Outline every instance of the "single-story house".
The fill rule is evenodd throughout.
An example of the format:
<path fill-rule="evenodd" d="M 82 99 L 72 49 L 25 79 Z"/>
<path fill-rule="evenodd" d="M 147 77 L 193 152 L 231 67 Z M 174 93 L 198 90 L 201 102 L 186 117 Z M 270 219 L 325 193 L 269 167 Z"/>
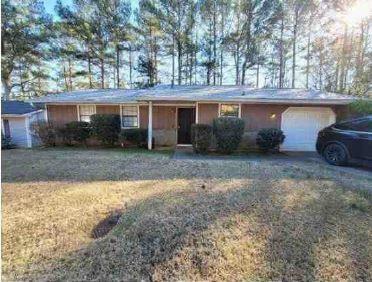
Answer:
<path fill-rule="evenodd" d="M 37 136 L 32 132 L 31 127 L 32 123 L 40 120 L 44 120 L 46 116 L 46 111 L 39 109 L 28 103 L 20 101 L 1 101 L 1 110 L 2 132 L 3 136 L 11 139 L 11 143 L 18 147 L 26 147 L 30 148 L 39 144 L 39 140 Z"/>
<path fill-rule="evenodd" d="M 136 90 L 114 89 L 100 89 L 82 90 L 49 95 L 32 101 L 45 103 L 49 122 L 59 125 L 72 121 L 89 121 L 92 114 L 117 114 L 121 116 L 122 128 L 146 128 L 148 132 L 148 146 L 152 149 L 152 137 L 156 146 L 174 146 L 180 144 L 191 144 L 190 138 L 191 124 L 196 123 L 211 124 L 214 118 L 224 116 L 233 116 L 242 118 L 245 122 L 245 133 L 243 139 L 242 146 L 253 144 L 258 130 L 271 127 L 283 129 L 286 138 L 281 150 L 314 151 L 318 131 L 324 127 L 329 125 L 346 114 L 348 104 L 354 99 L 350 96 L 314 90 L 296 89 L 254 89 L 243 86 L 177 86 L 173 88 L 164 86 L 147 89 Z"/>

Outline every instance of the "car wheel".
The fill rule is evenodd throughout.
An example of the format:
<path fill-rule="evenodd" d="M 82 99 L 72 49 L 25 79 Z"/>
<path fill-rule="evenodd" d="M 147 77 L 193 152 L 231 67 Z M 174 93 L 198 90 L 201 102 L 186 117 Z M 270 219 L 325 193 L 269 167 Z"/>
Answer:
<path fill-rule="evenodd" d="M 346 150 L 342 145 L 336 144 L 331 144 L 327 145 L 323 152 L 323 155 L 325 159 L 329 164 L 336 165 L 344 165 L 347 163 L 348 159 L 348 155 Z"/>

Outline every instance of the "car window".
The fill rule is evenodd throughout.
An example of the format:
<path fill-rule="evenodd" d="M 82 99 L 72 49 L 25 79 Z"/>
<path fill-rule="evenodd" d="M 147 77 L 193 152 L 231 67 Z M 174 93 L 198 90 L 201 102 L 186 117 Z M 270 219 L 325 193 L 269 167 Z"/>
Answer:
<path fill-rule="evenodd" d="M 333 126 L 337 129 L 344 130 L 352 130 L 352 126 L 351 122 L 344 122 L 342 123 L 336 124 Z"/>
<path fill-rule="evenodd" d="M 335 128 L 342 130 L 351 130 L 355 131 L 372 132 L 372 120 L 370 119 L 366 119 L 368 120 L 362 120 L 347 122 L 345 122 L 334 125 Z"/>
<path fill-rule="evenodd" d="M 354 130 L 359 131 L 368 132 L 372 132 L 372 120 L 365 120 L 361 121 L 357 123 L 353 126 L 354 128 Z"/>

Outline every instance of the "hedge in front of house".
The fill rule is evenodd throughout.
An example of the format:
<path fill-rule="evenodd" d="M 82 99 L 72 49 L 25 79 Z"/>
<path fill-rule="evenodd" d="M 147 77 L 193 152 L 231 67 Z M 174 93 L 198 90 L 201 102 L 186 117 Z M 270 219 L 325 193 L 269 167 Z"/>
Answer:
<path fill-rule="evenodd" d="M 118 136 L 120 132 L 121 127 L 120 120 L 120 116 L 112 114 L 95 114 L 91 116 L 90 124 L 92 135 L 99 141 L 104 145 L 109 146 L 113 146 L 118 140 Z"/>
<path fill-rule="evenodd" d="M 65 144 L 70 145 L 74 142 L 80 144 L 85 144 L 87 139 L 90 137 L 91 129 L 90 130 L 90 125 L 88 122 L 78 121 L 73 121 L 68 123 L 63 127 L 58 130 L 60 136 Z"/>
<path fill-rule="evenodd" d="M 260 149 L 260 150 L 264 152 L 273 151 L 278 151 L 279 149 L 279 145 L 283 143 L 285 138 L 285 135 L 284 135 L 282 130 L 275 128 L 264 128 L 259 131 L 256 138 L 256 143 Z"/>
<path fill-rule="evenodd" d="M 193 124 L 191 128 L 191 138 L 194 151 L 194 152 L 199 153 L 206 153 L 208 150 L 210 146 L 212 138 L 213 133 L 213 129 L 212 126 L 205 124 Z"/>
<path fill-rule="evenodd" d="M 46 121 L 36 121 L 38 122 L 34 122 L 31 126 L 32 131 L 38 136 L 44 146 L 54 146 L 56 145 L 57 137 L 57 129 L 50 123 Z"/>
<path fill-rule="evenodd" d="M 7 136 L 7 138 L 2 132 L 1 136 L 2 140 L 1 138 L 1 149 L 10 149 L 15 148 L 15 146 L 12 142 L 11 137 Z"/>
<path fill-rule="evenodd" d="M 125 143 L 129 143 L 138 147 L 143 147 L 146 145 L 147 139 L 147 129 L 135 128 L 131 128 L 133 129 L 122 129 L 119 135 L 119 142 L 123 144 Z"/>
<path fill-rule="evenodd" d="M 241 141 L 243 136 L 245 123 L 241 118 L 231 117 L 220 117 L 213 120 L 213 131 L 216 138 L 217 144 L 217 148 L 219 152 L 229 154 L 235 151 L 238 147 Z"/>

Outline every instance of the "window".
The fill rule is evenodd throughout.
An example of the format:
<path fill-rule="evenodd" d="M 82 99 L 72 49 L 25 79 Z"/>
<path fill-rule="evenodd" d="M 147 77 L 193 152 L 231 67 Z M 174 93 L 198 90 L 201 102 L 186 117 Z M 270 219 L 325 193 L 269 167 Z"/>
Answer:
<path fill-rule="evenodd" d="M 90 122 L 90 119 L 91 115 L 95 114 L 95 106 L 93 105 L 79 105 L 79 120 L 82 121 L 86 122 Z"/>
<path fill-rule="evenodd" d="M 3 119 L 3 133 L 6 138 L 10 137 L 10 131 L 9 120 L 5 119 Z"/>
<path fill-rule="evenodd" d="M 220 116 L 223 117 L 239 117 L 239 105 L 233 104 L 221 104 L 220 107 Z"/>
<path fill-rule="evenodd" d="M 365 119 L 367 120 L 359 120 L 355 121 L 347 122 L 340 123 L 335 125 L 334 127 L 341 130 L 361 131 L 364 132 L 372 132 L 372 121 L 369 119 Z"/>
<path fill-rule="evenodd" d="M 122 127 L 127 128 L 133 128 L 138 127 L 138 109 L 137 105 L 131 106 L 133 105 L 129 106 L 122 106 Z"/>

